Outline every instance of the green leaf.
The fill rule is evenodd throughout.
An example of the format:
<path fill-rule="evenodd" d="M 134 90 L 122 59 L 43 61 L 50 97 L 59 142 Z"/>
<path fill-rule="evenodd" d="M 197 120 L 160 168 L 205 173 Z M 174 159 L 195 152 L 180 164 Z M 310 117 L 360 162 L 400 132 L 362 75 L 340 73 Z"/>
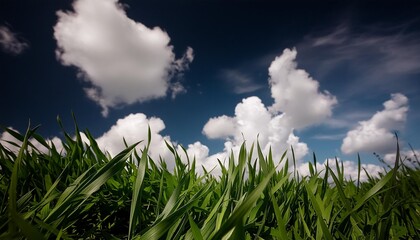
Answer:
<path fill-rule="evenodd" d="M 318 221 L 321 226 L 322 231 L 324 239 L 332 240 L 333 238 L 322 216 L 324 215 L 323 211 L 325 210 L 323 209 L 321 209 L 321 207 L 309 186 L 308 187 L 308 183 L 304 182 L 304 185 L 307 193 L 316 213 L 318 220 Z"/>
<path fill-rule="evenodd" d="M 231 215 L 223 224 L 220 229 L 216 232 L 214 234 L 210 239 L 220 239 L 232 229 L 243 221 L 243 218 L 245 215 L 251 208 L 260 197 L 275 172 L 275 169 L 272 169 L 270 172 L 260 183 L 243 201 L 241 204 L 237 206 Z"/>
<path fill-rule="evenodd" d="M 147 147 L 142 151 L 142 156 L 139 161 L 139 165 L 137 169 L 137 174 L 136 181 L 134 186 L 131 204 L 130 211 L 129 229 L 128 238 L 129 240 L 134 235 L 135 227 L 137 227 L 137 224 L 140 218 L 140 212 L 142 207 L 141 204 L 141 194 L 144 178 L 146 173 L 148 158 L 148 149 Z M 150 132 L 150 127 L 149 130 Z"/>
<path fill-rule="evenodd" d="M 188 217 L 190 225 L 192 231 L 193 237 L 196 240 L 203 240 L 203 237 L 200 231 L 200 230 L 197 225 L 194 221 L 192 217 L 190 216 L 192 215 L 188 215 Z"/>

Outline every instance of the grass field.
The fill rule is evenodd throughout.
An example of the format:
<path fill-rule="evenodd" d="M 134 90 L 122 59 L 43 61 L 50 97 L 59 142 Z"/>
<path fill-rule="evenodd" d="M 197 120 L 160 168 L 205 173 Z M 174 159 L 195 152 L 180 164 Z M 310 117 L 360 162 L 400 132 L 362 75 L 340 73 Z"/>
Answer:
<path fill-rule="evenodd" d="M 202 175 L 197 174 L 194 159 L 185 159 L 186 153 L 176 151 L 176 147 L 168 144 L 176 164 L 174 169 L 167 169 L 164 160 L 151 159 L 147 154 L 148 146 L 138 152 L 133 144 L 113 158 L 102 152 L 89 132 L 84 131 L 91 144 L 83 143 L 76 124 L 75 137 L 63 131 L 65 136 L 63 144 L 66 153 L 59 153 L 54 145 L 50 146 L 47 141 L 36 133 L 36 128 L 29 128 L 24 136 L 10 129 L 5 130 L 15 137 L 19 152 L 11 151 L 0 144 L 0 239 L 202 239 L 420 239 L 420 167 L 418 159 L 402 159 L 397 148 L 395 165 L 376 178 L 369 177 L 368 181 L 348 180 L 344 178 L 344 169 L 337 164 L 337 170 L 326 166 L 325 172 L 320 173 L 315 169 L 316 159 L 309 166 L 310 176 L 300 176 L 287 167 L 293 164 L 293 159 L 281 159 L 285 166 L 277 170 L 271 155 L 264 156 L 258 144 L 249 149 L 243 145 L 238 156 L 231 155 L 227 167 L 221 164 L 222 172 L 220 177 L 213 176 L 208 168 Z M 47 154 L 35 147 L 35 140 L 48 149 Z M 253 151 L 259 158 L 251 158 Z M 359 158 L 359 175 L 362 170 Z"/>

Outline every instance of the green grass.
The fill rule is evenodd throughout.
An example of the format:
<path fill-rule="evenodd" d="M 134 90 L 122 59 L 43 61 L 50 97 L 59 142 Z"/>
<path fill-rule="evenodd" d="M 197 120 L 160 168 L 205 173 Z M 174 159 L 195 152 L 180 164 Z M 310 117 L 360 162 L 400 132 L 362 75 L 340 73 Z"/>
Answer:
<path fill-rule="evenodd" d="M 334 172 L 328 165 L 324 173 L 316 170 L 316 158 L 309 164 L 310 176 L 303 177 L 288 171 L 289 161 L 284 153 L 281 161 L 285 167 L 277 169 L 271 154 L 264 156 L 258 144 L 249 149 L 243 145 L 238 156 L 231 155 L 226 166 L 221 165 L 222 173 L 220 177 L 212 176 L 207 168 L 201 176 L 195 172 L 195 159 L 187 159 L 185 152 L 177 152 L 175 147 L 168 143 L 167 147 L 173 154 L 173 158 L 164 161 L 175 161 L 175 169 L 168 169 L 162 160 L 158 163 L 147 155 L 148 145 L 139 153 L 136 149 L 136 144 L 130 146 L 113 158 L 101 151 L 91 134 L 84 131 L 91 144 L 84 144 L 76 124 L 74 139 L 63 129 L 65 139 L 63 143 L 65 153 L 58 152 L 54 145 L 50 146 L 42 137 L 36 134 L 36 128 L 29 128 L 24 136 L 10 129 L 4 129 L 15 137 L 20 149 L 18 153 L 11 151 L 0 144 L 0 239 L 180 239 L 420 239 L 420 166 L 417 159 L 412 159 L 409 167 L 402 161 L 398 146 L 395 166 L 388 169 L 377 178 L 369 177 L 367 182 L 345 180 L 343 167 L 338 164 Z M 41 152 L 33 144 L 34 139 L 49 150 L 47 154 Z M 253 151 L 257 151 L 258 159 L 252 159 Z M 361 170 L 359 157 L 359 176 Z"/>

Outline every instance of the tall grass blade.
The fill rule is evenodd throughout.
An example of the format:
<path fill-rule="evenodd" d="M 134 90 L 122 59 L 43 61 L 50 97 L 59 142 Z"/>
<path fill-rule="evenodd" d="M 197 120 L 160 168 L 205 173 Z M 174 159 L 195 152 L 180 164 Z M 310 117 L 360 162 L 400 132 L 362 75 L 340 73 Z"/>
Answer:
<path fill-rule="evenodd" d="M 236 207 L 232 214 L 224 223 L 218 231 L 214 233 L 215 234 L 209 238 L 213 239 L 220 239 L 238 224 L 242 223 L 243 219 L 245 215 L 251 208 L 260 197 L 266 187 L 271 179 L 271 178 L 275 172 L 275 169 L 272 169 L 269 174 L 265 176 L 265 177 L 255 189 L 245 198 L 241 204 Z"/>

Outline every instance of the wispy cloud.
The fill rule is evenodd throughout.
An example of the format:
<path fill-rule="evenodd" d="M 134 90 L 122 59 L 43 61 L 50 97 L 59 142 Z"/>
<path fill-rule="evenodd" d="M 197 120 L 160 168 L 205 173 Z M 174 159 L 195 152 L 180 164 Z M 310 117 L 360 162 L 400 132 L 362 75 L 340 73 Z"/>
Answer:
<path fill-rule="evenodd" d="M 343 139 L 346 135 L 347 134 L 341 133 L 339 134 L 318 134 L 312 137 L 313 139 L 324 140 L 330 140 L 332 141 L 339 140 Z"/>
<path fill-rule="evenodd" d="M 396 87 L 405 87 L 409 92 L 411 84 L 418 84 L 412 80 L 407 80 L 406 77 L 415 74 L 420 74 L 420 36 L 420 32 L 409 32 L 405 31 L 409 24 L 397 26 L 380 26 L 376 25 L 368 26 L 362 29 L 353 29 L 350 23 L 345 23 L 323 34 L 313 34 L 306 36 L 302 42 L 297 46 L 303 56 L 303 60 L 316 63 L 316 69 L 318 77 L 324 78 L 329 76 L 339 81 L 344 75 L 337 75 L 336 69 L 346 69 L 345 77 L 352 79 L 351 84 L 345 86 L 346 92 L 349 96 L 356 93 L 365 93 L 373 89 L 377 92 L 389 92 L 390 90 L 397 91 Z"/>
<path fill-rule="evenodd" d="M 234 93 L 239 94 L 248 93 L 253 92 L 264 87 L 264 85 L 255 83 L 252 78 L 248 75 L 238 70 L 228 69 L 230 70 L 223 70 L 222 72 L 222 76 L 225 80 L 233 89 Z"/>
<path fill-rule="evenodd" d="M 20 36 L 16 33 L 12 31 L 9 27 L 4 25 L 0 25 L 0 47 L 3 52 L 13 55 L 18 55 L 22 53 L 28 48 L 29 48 L 29 44 L 27 40 Z"/>
<path fill-rule="evenodd" d="M 364 119 L 369 118 L 372 114 L 373 113 L 357 110 L 349 110 L 342 113 L 337 113 L 332 117 L 327 119 L 322 123 L 326 126 L 333 129 L 347 129 L 352 128 L 360 121 Z"/>

